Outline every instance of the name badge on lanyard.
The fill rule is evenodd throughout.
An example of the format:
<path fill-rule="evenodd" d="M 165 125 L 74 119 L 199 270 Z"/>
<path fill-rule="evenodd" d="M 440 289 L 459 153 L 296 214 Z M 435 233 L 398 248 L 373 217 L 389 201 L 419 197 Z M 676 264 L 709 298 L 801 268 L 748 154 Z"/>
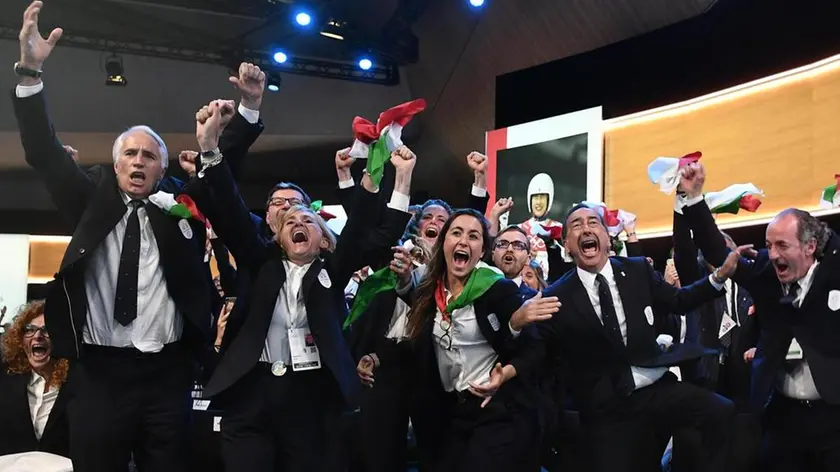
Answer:
<path fill-rule="evenodd" d="M 321 362 L 319 352 L 309 328 L 293 328 L 288 330 L 288 336 L 291 354 L 293 371 L 301 371 L 312 370 L 321 368 Z"/>

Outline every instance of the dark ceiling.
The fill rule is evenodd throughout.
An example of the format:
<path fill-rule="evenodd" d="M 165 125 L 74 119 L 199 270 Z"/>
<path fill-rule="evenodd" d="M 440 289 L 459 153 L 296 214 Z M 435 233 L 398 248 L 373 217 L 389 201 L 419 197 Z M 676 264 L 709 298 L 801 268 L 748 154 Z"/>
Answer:
<path fill-rule="evenodd" d="M 424 10 L 428 0 L 313 0 L 302 2 L 287 0 L 50 0 L 48 8 L 43 9 L 41 22 L 45 26 L 60 25 L 73 36 L 66 35 L 62 41 L 64 45 L 127 53 L 137 53 L 182 60 L 236 65 L 243 59 L 264 60 L 266 65 L 274 65 L 279 72 L 307 73 L 298 64 L 302 61 L 308 64 L 343 63 L 354 65 L 362 55 L 369 57 L 378 68 L 393 68 L 416 62 L 418 57 L 418 41 L 409 28 Z M 15 39 L 21 13 L 28 2 L 21 0 L 6 0 L 0 4 L 0 27 L 4 27 L 3 38 Z M 288 54 L 290 61 L 286 65 L 271 64 L 270 57 L 274 50 L 282 50 Z M 302 10 L 312 15 L 312 23 L 307 27 L 301 27 L 294 22 L 295 15 Z M 328 29 L 343 36 L 344 40 L 332 39 L 319 34 Z M 350 76 L 343 78 L 358 79 L 365 76 Z"/>

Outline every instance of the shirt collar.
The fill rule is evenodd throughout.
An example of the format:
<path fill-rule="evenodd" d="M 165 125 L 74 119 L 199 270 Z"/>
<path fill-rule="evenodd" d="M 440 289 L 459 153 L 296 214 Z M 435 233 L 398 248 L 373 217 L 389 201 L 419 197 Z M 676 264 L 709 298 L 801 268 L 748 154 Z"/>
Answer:
<path fill-rule="evenodd" d="M 29 381 L 29 386 L 34 386 L 38 384 L 44 382 L 45 384 L 45 379 L 37 373 L 34 371 L 31 372 L 31 377 Z"/>
<path fill-rule="evenodd" d="M 129 202 L 133 200 L 135 200 L 126 194 L 123 190 L 119 189 L 119 193 L 125 205 L 128 206 Z M 143 204 L 147 204 L 150 202 L 149 201 L 148 197 L 141 200 L 145 203 Z"/>
<path fill-rule="evenodd" d="M 287 273 L 295 273 L 299 272 L 302 273 L 306 273 L 309 269 L 314 261 L 303 265 L 298 265 L 292 262 L 287 259 L 283 259 L 283 263 Z"/>
<path fill-rule="evenodd" d="M 819 265 L 819 261 L 814 261 L 806 274 L 800 279 L 795 283 L 798 283 L 800 289 L 800 293 L 804 293 L 811 284 L 817 267 Z M 784 292 L 787 293 L 789 292 L 791 284 L 784 284 Z"/>
<path fill-rule="evenodd" d="M 577 267 L 576 269 L 578 276 L 583 284 L 587 287 L 594 288 L 597 274 L 589 272 Z M 609 281 L 614 279 L 613 270 L 611 265 L 611 261 L 608 259 L 606 263 L 599 273 L 605 277 L 605 279 Z"/>
<path fill-rule="evenodd" d="M 522 284 L 522 276 L 518 276 L 512 279 L 511 279 L 517 286 L 521 286 Z"/>

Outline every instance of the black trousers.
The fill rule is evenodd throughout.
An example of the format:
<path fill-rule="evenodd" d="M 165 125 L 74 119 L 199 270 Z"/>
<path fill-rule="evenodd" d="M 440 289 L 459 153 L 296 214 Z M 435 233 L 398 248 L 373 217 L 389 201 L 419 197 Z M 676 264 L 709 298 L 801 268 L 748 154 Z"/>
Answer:
<path fill-rule="evenodd" d="M 72 365 L 67 384 L 72 393 L 67 406 L 70 440 L 70 457 L 76 472 L 111 472 L 126 471 L 132 454 L 139 472 L 186 472 L 187 435 L 191 401 L 190 396 L 193 374 L 191 358 L 181 344 L 174 343 L 164 347 L 160 353 L 144 354 L 137 350 L 84 345 L 84 357 Z"/>
<path fill-rule="evenodd" d="M 433 470 L 440 472 L 480 471 L 485 472 L 503 472 L 531 470 L 536 464 L 539 450 L 534 446 L 541 444 L 536 410 L 525 409 L 510 397 L 504 398 L 501 390 L 487 406 L 481 408 L 482 399 L 475 396 L 468 391 L 448 394 L 450 403 L 450 422 L 444 435 L 440 438 L 441 450 L 440 461 Z"/>
<path fill-rule="evenodd" d="M 225 412 L 221 421 L 222 453 L 226 471 L 271 472 L 331 472 L 341 470 L 341 394 L 330 372 L 325 368 L 308 371 L 294 372 L 289 368 L 283 377 L 271 375 L 269 364 L 259 363 L 224 395 Z"/>
<path fill-rule="evenodd" d="M 731 400 L 736 410 L 736 414 L 731 441 L 729 465 L 729 472 L 749 472 L 758 470 L 761 441 L 761 421 L 759 415 L 751 411 L 748 405 L 751 375 L 750 365 L 744 362 L 742 353 L 736 346 L 741 344 L 733 342 L 724 363 L 719 365 L 717 383 L 714 387 L 716 392 Z M 672 462 L 672 472 L 691 472 L 697 470 L 697 456 L 702 446 L 699 432 L 691 429 L 675 432 Z M 716 357 L 707 360 L 718 362 Z M 739 328 L 734 328 L 737 336 Z"/>
<path fill-rule="evenodd" d="M 775 393 L 765 413 L 765 438 L 762 456 L 762 471 L 777 472 L 826 472 L 840 470 L 840 406 L 828 404 L 822 401 L 807 402 L 791 399 Z"/>
<path fill-rule="evenodd" d="M 428 391 L 423 382 L 417 382 L 412 350 L 409 342 L 398 343 L 383 339 L 375 349 L 380 362 L 374 373 L 375 385 L 364 393 L 360 416 L 361 449 L 366 472 L 392 472 L 406 469 L 407 459 L 407 433 L 410 419 L 415 435 L 419 456 L 420 470 L 428 470 L 435 459 L 443 427 L 440 421 L 441 410 L 435 408 L 437 392 Z"/>
<path fill-rule="evenodd" d="M 667 438 L 681 430 L 693 430 L 699 433 L 701 447 L 696 456 L 697 466 L 696 470 L 704 472 L 723 472 L 727 470 L 727 453 L 730 446 L 734 409 L 730 401 L 712 392 L 690 384 L 678 382 L 673 374 L 667 372 L 663 378 L 651 385 L 635 391 L 630 396 L 619 398 L 604 408 L 597 411 L 583 412 L 581 418 L 585 436 L 591 449 L 592 470 L 599 472 L 639 472 L 658 471 L 662 468 L 660 460 Z"/>

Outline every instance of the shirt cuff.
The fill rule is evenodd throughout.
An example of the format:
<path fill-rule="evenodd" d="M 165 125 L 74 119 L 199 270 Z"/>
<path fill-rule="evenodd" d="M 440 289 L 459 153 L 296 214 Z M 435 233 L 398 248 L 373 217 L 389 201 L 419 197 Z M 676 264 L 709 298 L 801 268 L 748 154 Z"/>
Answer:
<path fill-rule="evenodd" d="M 27 98 L 35 95 L 43 90 L 43 82 L 33 85 L 29 86 L 21 85 L 17 85 L 15 91 L 17 98 Z"/>
<path fill-rule="evenodd" d="M 683 200 L 683 207 L 692 206 L 702 201 L 703 201 L 704 197 L 705 196 L 701 195 L 688 199 L 687 198 Z"/>
<path fill-rule="evenodd" d="M 399 210 L 407 213 L 410 201 L 410 197 L 396 191 L 392 191 L 391 199 L 387 206 L 392 209 Z"/>
<path fill-rule="evenodd" d="M 488 189 L 479 187 L 473 184 L 472 187 L 471 193 L 473 196 L 482 198 L 487 196 L 487 190 Z"/>
<path fill-rule="evenodd" d="M 256 124 L 259 120 L 259 116 L 260 112 L 257 110 L 252 110 L 245 107 L 240 103 L 238 107 L 238 111 L 241 116 L 247 121 L 251 124 Z"/>
<path fill-rule="evenodd" d="M 340 190 L 341 189 L 345 189 L 354 187 L 355 183 L 353 179 L 351 177 L 351 179 L 339 181 L 338 185 Z"/>
<path fill-rule="evenodd" d="M 709 275 L 708 279 L 710 283 L 717 291 L 721 291 L 724 287 L 724 284 L 720 284 L 715 281 L 713 275 Z"/>
<path fill-rule="evenodd" d="M 405 296 L 409 294 L 414 287 L 414 279 L 413 274 L 409 279 L 408 283 L 403 284 L 403 281 L 398 281 L 398 284 L 396 288 L 396 293 L 400 296 Z"/>
<path fill-rule="evenodd" d="M 521 330 L 517 330 L 513 329 L 509 321 L 508 326 L 511 334 L 514 339 L 517 339 L 521 333 Z"/>

